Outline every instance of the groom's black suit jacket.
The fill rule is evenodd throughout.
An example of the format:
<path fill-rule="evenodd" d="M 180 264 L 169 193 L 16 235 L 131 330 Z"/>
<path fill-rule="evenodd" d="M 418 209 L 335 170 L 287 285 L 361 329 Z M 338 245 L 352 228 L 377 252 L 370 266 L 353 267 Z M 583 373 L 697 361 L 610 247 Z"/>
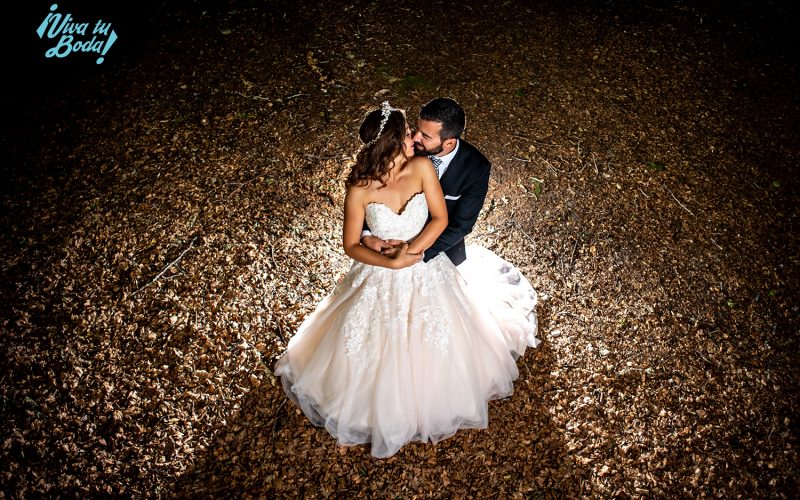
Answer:
<path fill-rule="evenodd" d="M 458 151 L 445 171 L 440 181 L 445 198 L 448 214 L 448 226 L 430 248 L 425 251 L 425 263 L 443 251 L 456 266 L 466 259 L 464 238 L 471 232 L 482 208 L 487 194 L 491 164 L 475 147 L 460 138 Z"/>

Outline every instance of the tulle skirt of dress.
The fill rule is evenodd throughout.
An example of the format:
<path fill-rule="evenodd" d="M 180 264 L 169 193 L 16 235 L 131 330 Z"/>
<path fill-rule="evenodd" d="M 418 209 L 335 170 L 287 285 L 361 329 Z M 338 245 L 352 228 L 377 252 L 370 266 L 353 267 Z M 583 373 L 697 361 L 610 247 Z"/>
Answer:
<path fill-rule="evenodd" d="M 536 293 L 526 279 L 511 265 L 487 249 L 470 246 L 467 261 L 457 268 L 444 254 L 405 269 L 391 270 L 355 262 L 345 277 L 304 322 L 276 365 L 275 376 L 280 376 L 285 392 L 314 424 L 325 428 L 343 445 L 370 443 L 373 456 L 390 457 L 409 441 L 437 442 L 464 428 L 485 428 L 488 424 L 488 400 L 510 396 L 518 374 L 516 359 L 529 346 L 536 347 Z"/>

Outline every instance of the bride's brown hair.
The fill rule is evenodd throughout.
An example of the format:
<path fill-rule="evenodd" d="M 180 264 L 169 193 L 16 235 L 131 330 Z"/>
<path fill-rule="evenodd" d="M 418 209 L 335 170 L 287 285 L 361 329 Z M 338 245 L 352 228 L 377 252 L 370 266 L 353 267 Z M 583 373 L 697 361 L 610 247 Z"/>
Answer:
<path fill-rule="evenodd" d="M 382 130 L 381 123 L 383 119 L 382 110 L 378 109 L 369 113 L 362 123 L 359 132 L 359 137 L 366 144 L 358 153 L 354 164 L 345 182 L 346 186 L 365 186 L 371 181 L 379 181 L 385 186 L 384 178 L 391 168 L 393 159 L 402 152 L 405 156 L 403 146 L 406 130 L 406 120 L 402 112 L 398 110 L 391 111 Z"/>

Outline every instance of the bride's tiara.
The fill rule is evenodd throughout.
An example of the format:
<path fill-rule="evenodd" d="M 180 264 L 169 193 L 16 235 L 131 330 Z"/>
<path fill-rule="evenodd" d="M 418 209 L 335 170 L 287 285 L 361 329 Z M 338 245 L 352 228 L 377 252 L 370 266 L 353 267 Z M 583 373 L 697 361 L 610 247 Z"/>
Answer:
<path fill-rule="evenodd" d="M 369 142 L 365 143 L 365 147 L 369 147 L 375 144 L 379 139 L 384 129 L 387 122 L 392 111 L 395 111 L 395 109 L 391 107 L 388 101 L 384 101 L 382 104 L 381 111 L 382 119 L 377 133 L 375 137 Z"/>

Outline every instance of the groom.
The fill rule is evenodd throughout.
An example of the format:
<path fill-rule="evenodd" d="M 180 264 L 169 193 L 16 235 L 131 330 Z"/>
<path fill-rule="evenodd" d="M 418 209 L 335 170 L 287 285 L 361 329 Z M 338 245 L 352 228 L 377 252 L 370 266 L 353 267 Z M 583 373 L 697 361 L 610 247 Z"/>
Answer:
<path fill-rule="evenodd" d="M 471 232 L 485 200 L 487 192 L 491 166 L 488 160 L 473 146 L 460 138 L 465 128 L 465 112 L 456 101 L 446 98 L 435 98 L 421 108 L 417 124 L 417 130 L 413 136 L 416 156 L 429 156 L 437 171 L 445 198 L 449 222 L 446 228 L 430 248 L 425 251 L 424 262 L 428 261 L 443 251 L 456 266 L 461 264 L 466 258 L 464 237 Z M 373 250 L 385 253 L 392 253 L 396 244 L 404 242 L 386 241 L 365 232 L 360 242 Z"/>

